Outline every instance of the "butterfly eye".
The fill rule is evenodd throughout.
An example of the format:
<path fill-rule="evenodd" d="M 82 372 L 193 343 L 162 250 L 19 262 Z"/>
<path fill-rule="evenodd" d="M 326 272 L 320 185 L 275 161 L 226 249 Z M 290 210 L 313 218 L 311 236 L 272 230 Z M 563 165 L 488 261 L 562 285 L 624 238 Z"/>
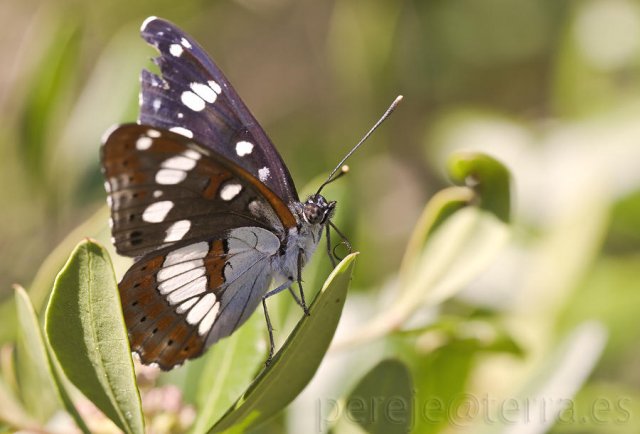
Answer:
<path fill-rule="evenodd" d="M 311 224 L 323 224 L 330 218 L 333 213 L 336 203 L 335 201 L 329 202 L 321 195 L 312 196 L 305 202 L 303 210 L 304 217 L 307 222 Z"/>

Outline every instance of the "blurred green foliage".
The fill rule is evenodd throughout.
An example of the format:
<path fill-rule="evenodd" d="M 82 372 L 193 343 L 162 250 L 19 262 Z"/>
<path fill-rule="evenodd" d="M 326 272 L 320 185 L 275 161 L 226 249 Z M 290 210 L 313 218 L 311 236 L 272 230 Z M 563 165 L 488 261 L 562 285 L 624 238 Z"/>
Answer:
<path fill-rule="evenodd" d="M 17 420 L 38 424 L 9 398 L 20 393 L 12 347 L 18 326 L 12 284 L 25 286 L 37 313 L 42 313 L 54 277 L 73 247 L 84 235 L 109 240 L 97 153 L 102 133 L 113 123 L 136 119 L 138 74 L 154 53 L 138 36 L 139 23 L 150 14 L 170 19 L 192 34 L 219 64 L 278 147 L 300 189 L 326 174 L 398 93 L 406 97 L 396 113 L 349 162 L 353 170 L 336 187 L 339 225 L 360 253 L 337 341 L 313 382 L 286 413 L 255 432 L 359 431 L 339 404 L 383 358 L 400 359 L 409 369 L 415 392 L 414 431 L 419 432 L 479 432 L 481 426 L 504 432 L 515 424 L 485 415 L 501 413 L 504 400 L 552 390 L 543 387 L 573 372 L 567 397 L 588 377 L 574 401 L 578 418 L 565 417 L 535 432 L 640 432 L 640 378 L 638 374 L 640 311 L 640 0 L 598 0 L 563 2 L 551 0 L 335 1 L 241 0 L 222 2 L 36 0 L 0 3 L 1 54 L 0 83 L 0 255 L 1 338 L 7 343 L 0 354 L 0 421 L 14 427 Z M 508 243 L 481 273 L 437 303 L 421 305 L 396 329 L 386 326 L 371 339 L 354 334 L 386 314 L 413 275 L 405 253 L 415 260 L 432 228 L 441 227 L 468 198 L 468 191 L 448 187 L 447 161 L 457 151 L 486 154 L 507 166 L 513 183 Z M 568 372 L 545 370 L 546 364 L 574 342 L 584 343 L 583 355 Z M 460 396 L 486 397 L 487 411 L 453 425 L 449 413 L 468 404 Z M 277 301 L 280 341 L 300 318 L 288 301 Z M 316 292 L 329 271 L 328 259 L 320 253 L 305 274 Z M 608 333 L 607 343 L 590 377 L 588 367 L 597 360 L 603 333 L 577 326 L 593 319 Z M 427 216 L 424 203 L 436 193 L 450 208 Z M 591 411 L 603 402 L 611 406 L 594 419 Z M 120 277 L 128 262 L 112 256 Z M 504 220 L 505 200 L 497 199 L 498 216 Z M 429 281 L 442 283 L 450 274 Z"/>

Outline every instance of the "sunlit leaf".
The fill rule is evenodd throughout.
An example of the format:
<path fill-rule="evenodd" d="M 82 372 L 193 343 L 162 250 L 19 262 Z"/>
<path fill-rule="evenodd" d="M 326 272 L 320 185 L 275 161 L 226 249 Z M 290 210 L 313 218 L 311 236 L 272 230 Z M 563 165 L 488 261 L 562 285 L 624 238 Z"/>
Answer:
<path fill-rule="evenodd" d="M 450 156 L 448 167 L 450 176 L 455 183 L 472 188 L 478 194 L 478 206 L 494 214 L 503 221 L 509 223 L 511 202 L 510 173 L 504 165 L 491 156 L 479 152 L 459 151 Z"/>
<path fill-rule="evenodd" d="M 144 428 L 139 394 L 136 385 L 128 340 L 120 305 L 120 300 L 110 259 L 104 248 L 89 240 L 85 240 L 78 245 L 56 279 L 46 314 L 45 328 L 49 342 L 67 378 L 126 433 L 143 433 Z"/>

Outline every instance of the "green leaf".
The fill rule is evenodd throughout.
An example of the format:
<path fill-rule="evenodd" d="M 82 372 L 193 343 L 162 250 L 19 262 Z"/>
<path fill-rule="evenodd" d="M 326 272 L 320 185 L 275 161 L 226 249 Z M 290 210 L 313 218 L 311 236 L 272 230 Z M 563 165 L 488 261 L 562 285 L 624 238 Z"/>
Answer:
<path fill-rule="evenodd" d="M 334 270 L 327 279 L 322 289 L 310 306 L 310 316 L 303 317 L 278 353 L 274 357 L 270 366 L 262 371 L 243 396 L 209 432 L 243 432 L 262 423 L 282 410 L 302 391 L 313 377 L 329 346 L 340 318 L 357 253 L 353 253 L 346 257 Z"/>
<path fill-rule="evenodd" d="M 348 397 L 346 403 L 347 417 L 359 424 L 370 434 L 380 434 L 409 433 L 413 418 L 413 383 L 408 369 L 403 362 L 392 359 L 382 361 L 367 373 L 360 381 Z"/>
<path fill-rule="evenodd" d="M 510 233 L 508 227 L 492 214 L 475 207 L 467 207 L 456 212 L 437 228 L 429 238 L 420 254 L 400 277 L 398 288 L 392 303 L 386 309 L 348 337 L 338 343 L 337 347 L 344 347 L 378 338 L 398 329 L 423 305 L 434 306 L 453 296 L 480 273 L 488 267 L 508 241 Z"/>
<path fill-rule="evenodd" d="M 404 255 L 401 267 L 400 275 L 406 274 L 415 264 L 429 236 L 449 217 L 455 212 L 468 205 L 474 199 L 474 193 L 470 188 L 457 186 L 444 189 L 436 193 L 429 201 L 425 207 L 412 233 Z"/>
<path fill-rule="evenodd" d="M 26 292 L 22 287 L 15 285 L 15 296 L 17 316 L 19 327 L 16 356 L 17 360 L 16 365 L 20 382 L 23 402 L 31 414 L 37 417 L 42 422 L 46 422 L 59 407 L 59 403 L 62 403 L 84 433 L 89 433 L 89 430 L 77 411 L 68 395 L 57 367 L 49 357 L 49 351 L 43 338 L 35 311 Z"/>
<path fill-rule="evenodd" d="M 448 166 L 450 176 L 455 183 L 468 186 L 477 193 L 480 207 L 494 214 L 505 223 L 509 223 L 511 202 L 510 183 L 510 173 L 504 165 L 495 159 L 483 153 L 458 151 L 451 156 Z"/>
<path fill-rule="evenodd" d="M 21 398 L 29 413 L 44 424 L 60 407 L 48 361 L 47 353 L 34 310 L 24 289 L 15 285 L 15 300 L 17 312 L 18 328 L 16 355 L 16 368 Z"/>
<path fill-rule="evenodd" d="M 128 340 L 120 305 L 119 295 L 110 259 L 103 247 L 89 240 L 85 240 L 78 245 L 56 279 L 50 301 L 46 311 L 45 331 L 50 344 L 67 378 L 120 428 L 127 433 L 144 433 L 144 428 L 140 399 L 136 384 Z"/>
<path fill-rule="evenodd" d="M 262 309 L 258 309 L 242 327 L 231 336 L 218 342 L 205 356 L 206 362 L 200 365 L 203 369 L 198 372 L 188 372 L 197 375 L 198 389 L 196 397 L 197 414 L 192 433 L 205 433 L 240 396 L 255 375 L 256 369 L 265 359 L 266 355 L 263 332 L 265 323 Z"/>

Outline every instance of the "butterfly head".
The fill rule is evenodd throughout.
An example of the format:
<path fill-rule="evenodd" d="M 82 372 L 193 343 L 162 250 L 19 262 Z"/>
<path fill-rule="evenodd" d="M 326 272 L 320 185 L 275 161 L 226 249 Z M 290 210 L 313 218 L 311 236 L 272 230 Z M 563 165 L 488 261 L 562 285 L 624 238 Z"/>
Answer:
<path fill-rule="evenodd" d="M 336 201 L 327 201 L 321 194 L 313 194 L 303 203 L 303 211 L 302 213 L 304 220 L 310 224 L 324 224 L 333 216 L 335 209 Z"/>

